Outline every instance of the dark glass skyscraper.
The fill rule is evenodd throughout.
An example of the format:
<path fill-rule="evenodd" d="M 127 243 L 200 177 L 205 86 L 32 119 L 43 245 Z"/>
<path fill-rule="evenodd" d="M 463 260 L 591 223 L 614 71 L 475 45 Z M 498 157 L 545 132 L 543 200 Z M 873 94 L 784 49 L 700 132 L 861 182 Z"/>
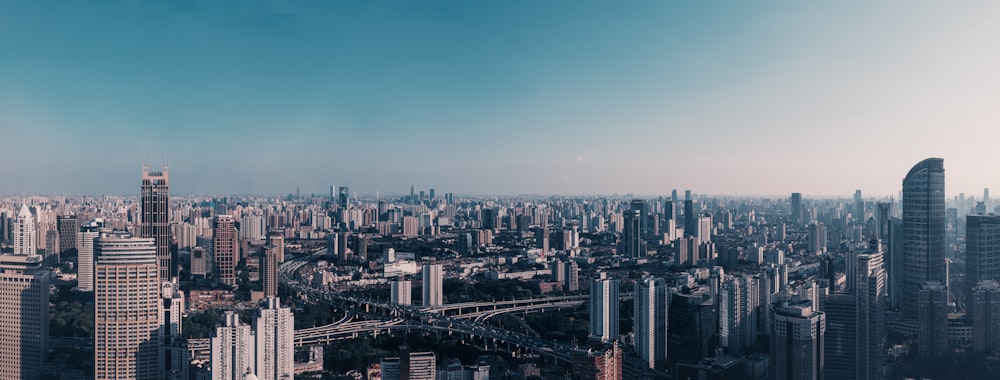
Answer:
<path fill-rule="evenodd" d="M 141 192 L 141 222 L 139 228 L 139 236 L 145 238 L 151 238 L 155 240 L 157 262 L 159 269 L 160 280 L 168 281 L 172 278 L 174 271 L 170 248 L 171 240 L 171 232 L 169 220 L 169 190 L 168 169 L 164 166 L 161 171 L 150 171 L 148 167 L 144 165 Z"/>
<path fill-rule="evenodd" d="M 935 281 L 946 286 L 945 251 L 945 181 L 943 159 L 937 158 L 928 158 L 915 165 L 904 178 L 902 191 L 903 251 L 903 275 L 902 310 L 907 317 L 916 316 L 918 301 L 918 291 L 921 285 L 928 281 Z"/>

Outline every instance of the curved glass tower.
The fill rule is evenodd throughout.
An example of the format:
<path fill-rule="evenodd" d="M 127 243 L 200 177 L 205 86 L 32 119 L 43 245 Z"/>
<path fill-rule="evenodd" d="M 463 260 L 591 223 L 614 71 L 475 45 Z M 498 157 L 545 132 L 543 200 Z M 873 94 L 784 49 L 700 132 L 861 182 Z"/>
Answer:
<path fill-rule="evenodd" d="M 934 281 L 946 285 L 945 252 L 945 183 L 943 158 L 928 158 L 915 165 L 904 178 L 902 192 L 903 256 L 903 277 L 902 310 L 907 317 L 916 317 L 918 302 L 918 291 L 923 282 Z"/>

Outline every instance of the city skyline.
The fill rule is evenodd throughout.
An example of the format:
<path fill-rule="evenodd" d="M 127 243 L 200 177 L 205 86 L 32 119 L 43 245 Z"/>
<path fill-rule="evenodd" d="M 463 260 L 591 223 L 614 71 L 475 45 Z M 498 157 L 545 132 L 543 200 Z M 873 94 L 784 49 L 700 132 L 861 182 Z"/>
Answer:
<path fill-rule="evenodd" d="M 324 193 L 329 184 L 347 184 L 360 193 L 403 193 L 411 185 L 462 194 L 662 194 L 673 188 L 690 188 L 701 194 L 847 196 L 857 187 L 872 195 L 896 195 L 904 170 L 924 156 L 948 159 L 949 196 L 1000 186 L 988 178 L 992 156 L 975 143 L 1000 138 L 992 102 L 998 95 L 1000 56 L 985 48 L 1000 31 L 994 20 L 1000 5 L 923 3 L 835 4 L 691 4 L 656 2 L 627 5 L 573 2 L 484 4 L 428 3 L 391 7 L 369 3 L 281 4 L 211 2 L 162 5 L 72 4 L 57 8 L 31 3 L 0 4 L 0 48 L 15 59 L 0 59 L 0 129 L 8 156 L 25 158 L 0 162 L 0 193 L 89 194 L 134 192 L 133 175 L 142 162 L 167 161 L 175 171 L 171 191 L 176 194 L 253 194 Z"/>

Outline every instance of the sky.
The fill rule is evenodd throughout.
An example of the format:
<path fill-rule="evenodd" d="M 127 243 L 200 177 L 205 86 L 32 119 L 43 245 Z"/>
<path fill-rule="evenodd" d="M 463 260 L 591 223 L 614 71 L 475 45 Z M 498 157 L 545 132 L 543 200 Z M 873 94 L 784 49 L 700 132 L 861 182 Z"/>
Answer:
<path fill-rule="evenodd" d="M 142 163 L 169 164 L 173 194 L 252 194 L 327 193 L 330 185 L 347 186 L 360 193 L 403 194 L 413 187 L 462 194 L 667 194 L 675 188 L 703 194 L 849 196 L 859 188 L 868 196 L 897 195 L 908 168 L 926 157 L 944 157 L 948 195 L 981 194 L 984 187 L 999 189 L 1000 95 L 1000 3 L 919 1 L 841 2 L 759 1 L 369 1 L 189 0 L 167 1 L 0 1 L 0 194 L 135 194 L 139 189 Z"/>

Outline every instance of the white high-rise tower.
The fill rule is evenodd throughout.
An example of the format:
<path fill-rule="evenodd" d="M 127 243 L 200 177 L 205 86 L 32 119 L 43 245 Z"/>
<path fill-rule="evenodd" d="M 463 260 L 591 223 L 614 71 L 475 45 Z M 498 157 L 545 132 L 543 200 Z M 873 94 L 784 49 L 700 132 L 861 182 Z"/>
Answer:
<path fill-rule="evenodd" d="M 34 218 L 26 204 L 22 204 L 13 226 L 13 243 L 15 255 L 33 255 L 37 254 L 37 238 L 35 230 L 35 222 Z"/>

